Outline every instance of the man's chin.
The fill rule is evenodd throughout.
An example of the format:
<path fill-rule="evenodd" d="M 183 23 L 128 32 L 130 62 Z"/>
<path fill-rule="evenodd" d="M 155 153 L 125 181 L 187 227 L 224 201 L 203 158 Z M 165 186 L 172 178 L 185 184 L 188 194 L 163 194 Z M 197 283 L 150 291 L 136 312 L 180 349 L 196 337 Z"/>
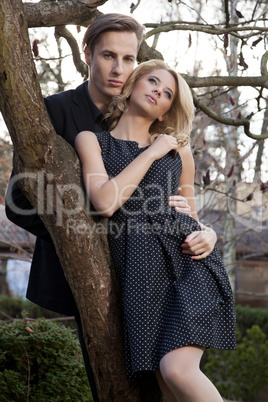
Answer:
<path fill-rule="evenodd" d="M 120 87 L 109 87 L 108 92 L 107 90 L 107 95 L 110 94 L 108 95 L 112 97 L 120 94 L 121 94 L 122 90 L 122 86 Z"/>

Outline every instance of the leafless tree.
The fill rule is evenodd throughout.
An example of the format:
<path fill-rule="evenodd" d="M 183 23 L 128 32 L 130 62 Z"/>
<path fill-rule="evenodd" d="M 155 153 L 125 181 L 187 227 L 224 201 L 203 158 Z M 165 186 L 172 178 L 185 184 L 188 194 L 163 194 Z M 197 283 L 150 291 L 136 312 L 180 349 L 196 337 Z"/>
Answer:
<path fill-rule="evenodd" d="M 87 68 L 81 58 L 76 41 L 66 26 L 71 25 L 86 26 L 100 14 L 97 7 L 110 0 L 96 1 L 92 0 L 44 1 L 37 3 L 23 3 L 19 0 L 15 1 L 2 0 L 0 6 L 0 108 L 12 139 L 15 151 L 14 168 L 17 173 L 21 173 L 21 186 L 34 207 L 38 208 L 37 185 L 36 174 L 42 174 L 56 191 L 45 193 L 45 211 L 54 211 L 41 216 L 52 237 L 66 276 L 72 290 L 81 315 L 85 338 L 96 379 L 100 401 L 140 401 L 140 387 L 136 380 L 126 380 L 125 373 L 122 333 L 120 292 L 111 262 L 106 237 L 101 229 L 104 225 L 102 221 L 89 215 L 86 208 L 86 198 L 82 192 L 80 164 L 73 149 L 61 138 L 56 136 L 46 112 L 33 60 L 28 34 L 28 27 L 54 27 L 58 37 L 64 37 L 69 44 L 75 66 L 82 76 L 87 74 Z M 243 76 L 233 76 L 185 77 L 193 91 L 193 95 L 196 107 L 212 119 L 228 126 L 242 127 L 247 136 L 260 141 L 268 137 L 267 133 L 253 133 L 250 126 L 250 116 L 227 117 L 221 113 L 215 112 L 211 106 L 215 100 L 216 88 L 226 92 L 235 87 L 253 86 L 258 88 L 257 110 L 264 96 L 264 91 L 268 86 L 267 64 L 268 52 L 262 57 L 259 75 L 251 77 Z M 241 43 L 240 62 L 245 66 L 245 61 L 242 50 L 242 44 L 249 40 L 254 40 L 252 46 L 257 46 L 260 35 L 265 36 L 267 31 L 265 24 L 265 4 L 258 0 L 249 20 L 236 23 L 231 22 L 226 0 L 224 9 L 225 21 L 214 24 L 205 22 L 185 21 L 180 20 L 145 24 L 148 29 L 147 38 L 175 30 L 191 32 L 200 32 L 220 37 L 227 49 L 230 35 Z M 81 236 L 68 231 L 68 211 L 73 213 L 72 218 L 86 227 L 92 228 L 97 226 L 100 230 L 92 230 L 92 237 L 86 230 Z M 163 57 L 154 47 L 150 48 L 145 41 L 139 54 L 139 61 Z M 143 399 L 157 402 L 160 398 L 155 389 L 150 389 L 148 380 L 143 389 Z M 77 199 L 83 207 L 77 211 Z M 200 88 L 205 89 L 202 94 Z"/>

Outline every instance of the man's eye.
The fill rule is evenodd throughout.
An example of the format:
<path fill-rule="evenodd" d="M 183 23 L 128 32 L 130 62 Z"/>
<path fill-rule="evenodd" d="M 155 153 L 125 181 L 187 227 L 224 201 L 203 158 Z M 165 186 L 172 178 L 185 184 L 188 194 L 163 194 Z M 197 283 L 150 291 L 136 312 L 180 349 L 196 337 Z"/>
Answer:
<path fill-rule="evenodd" d="M 113 56 L 110 54 L 104 54 L 104 57 L 107 58 L 111 58 Z"/>
<path fill-rule="evenodd" d="M 129 63 L 133 63 L 134 62 L 133 58 L 129 57 L 127 57 L 126 56 L 125 61 Z"/>

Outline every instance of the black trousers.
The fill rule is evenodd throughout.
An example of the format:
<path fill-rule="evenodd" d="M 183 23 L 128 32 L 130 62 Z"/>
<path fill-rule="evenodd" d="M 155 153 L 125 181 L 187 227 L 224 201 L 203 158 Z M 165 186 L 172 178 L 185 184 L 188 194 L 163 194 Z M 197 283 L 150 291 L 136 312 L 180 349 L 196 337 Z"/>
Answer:
<path fill-rule="evenodd" d="M 75 314 L 75 318 L 77 325 L 78 335 L 81 347 L 84 362 L 87 375 L 90 386 L 93 399 L 94 402 L 99 402 L 96 385 L 94 377 L 93 372 L 88 354 L 85 342 L 84 343 L 83 333 L 80 316 L 78 312 Z"/>
<path fill-rule="evenodd" d="M 138 379 L 138 385 L 140 392 L 140 402 L 151 402 L 154 400 L 160 401 L 162 397 L 162 394 L 160 389 L 154 372 L 149 372 L 143 376 Z M 94 402 L 99 402 L 95 381 L 92 369 L 87 351 L 86 345 L 84 341 L 82 327 L 79 313 L 75 314 L 75 318 L 77 325 L 78 330 L 78 334 L 83 356 L 85 366 L 90 386 L 93 399 Z"/>

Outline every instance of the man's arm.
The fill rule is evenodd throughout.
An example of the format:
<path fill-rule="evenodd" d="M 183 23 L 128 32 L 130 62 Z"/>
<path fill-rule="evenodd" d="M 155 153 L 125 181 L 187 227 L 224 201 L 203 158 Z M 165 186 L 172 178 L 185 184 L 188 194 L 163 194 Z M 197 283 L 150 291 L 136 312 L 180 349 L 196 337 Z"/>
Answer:
<path fill-rule="evenodd" d="M 5 201 L 5 211 L 8 219 L 15 224 L 20 227 L 37 236 L 49 238 L 49 234 L 43 222 L 34 209 L 27 198 L 22 191 L 19 186 L 13 171 L 12 172 L 8 186 Z"/>
<path fill-rule="evenodd" d="M 192 258 L 197 260 L 204 258 L 210 254 L 214 248 L 217 241 L 217 237 L 216 233 L 212 228 L 208 227 L 203 224 L 199 222 L 201 227 L 201 231 L 195 231 L 185 238 L 185 242 L 182 246 L 182 249 L 185 254 L 188 254 L 193 256 Z M 180 195 L 181 189 L 182 188 L 178 188 L 178 194 L 171 196 L 169 202 L 169 206 L 173 206 L 176 212 L 184 213 L 191 216 L 191 208 L 186 198 Z"/>
<path fill-rule="evenodd" d="M 18 226 L 37 236 L 44 237 L 49 237 L 49 234 L 43 222 L 19 186 L 13 171 L 12 172 L 8 186 L 5 201 L 5 208 L 6 214 L 9 220 Z M 58 96 L 52 96 L 44 99 L 44 100 L 50 119 L 54 128 L 57 133 L 61 134 L 62 126 L 59 126 L 64 119 L 56 119 L 55 116 L 63 112 L 57 108 L 59 108 Z"/>

